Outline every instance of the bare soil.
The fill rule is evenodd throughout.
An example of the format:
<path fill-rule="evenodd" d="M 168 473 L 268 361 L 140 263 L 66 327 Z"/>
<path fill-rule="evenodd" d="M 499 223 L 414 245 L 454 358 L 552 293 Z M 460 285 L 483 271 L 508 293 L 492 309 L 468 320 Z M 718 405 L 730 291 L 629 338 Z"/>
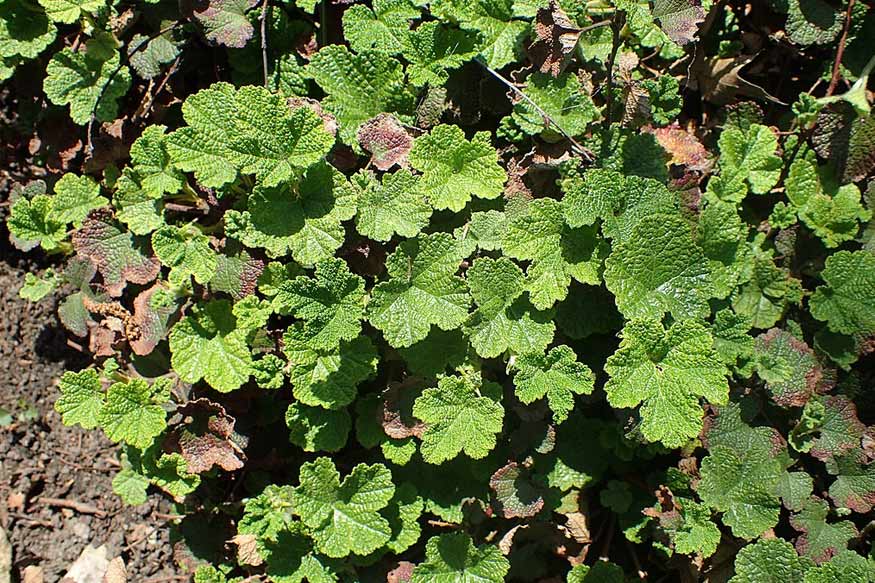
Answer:
<path fill-rule="evenodd" d="M 0 406 L 13 416 L 0 425 L 0 526 L 6 532 L 13 549 L 13 582 L 28 565 L 40 566 L 46 583 L 58 581 L 86 546 L 106 545 L 109 558 L 121 556 L 127 565 L 128 581 L 142 583 L 187 580 L 174 566 L 167 519 L 173 512 L 169 501 L 154 493 L 143 506 L 127 507 L 112 493 L 111 480 L 117 469 L 118 449 L 99 432 L 64 426 L 52 406 L 58 394 L 58 379 L 65 370 L 77 370 L 89 365 L 86 356 L 67 345 L 67 336 L 56 317 L 56 306 L 50 298 L 35 304 L 17 297 L 25 272 L 41 273 L 51 262 L 37 253 L 23 255 L 10 245 L 5 227 L 0 227 Z M 5 208 L 0 211 L 0 226 L 5 218 Z"/>

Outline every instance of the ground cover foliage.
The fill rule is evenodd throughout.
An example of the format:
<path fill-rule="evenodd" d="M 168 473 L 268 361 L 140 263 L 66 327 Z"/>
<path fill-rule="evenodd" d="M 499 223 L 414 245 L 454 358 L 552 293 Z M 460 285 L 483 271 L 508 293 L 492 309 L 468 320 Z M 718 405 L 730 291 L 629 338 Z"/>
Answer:
<path fill-rule="evenodd" d="M 72 340 L 94 356 L 93 367 L 63 374 L 56 408 L 66 423 L 101 431 L 123 447 L 113 489 L 129 504 L 141 504 L 152 487 L 177 501 L 176 550 L 199 583 L 330 581 L 869 581 L 875 481 L 871 355 L 875 330 L 875 232 L 870 225 L 875 134 L 867 82 L 874 63 L 875 8 L 862 1 L 529 0 L 205 1 L 0 0 L 0 68 L 18 132 L 30 136 L 31 174 L 45 177 L 13 187 L 7 224 L 14 245 L 60 258 L 56 268 L 26 277 L 19 294 L 35 301 L 53 297 Z"/>

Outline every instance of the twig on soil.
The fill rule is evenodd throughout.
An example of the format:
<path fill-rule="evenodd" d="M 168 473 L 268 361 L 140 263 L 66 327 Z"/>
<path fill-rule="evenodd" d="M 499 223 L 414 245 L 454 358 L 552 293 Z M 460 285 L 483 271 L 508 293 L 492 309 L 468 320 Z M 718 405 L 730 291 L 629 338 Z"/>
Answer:
<path fill-rule="evenodd" d="M 484 69 L 528 103 L 543 117 L 546 122 L 556 128 L 572 145 L 575 151 L 588 162 L 594 161 L 595 157 L 592 152 L 580 144 L 567 132 L 557 123 L 553 120 L 551 116 L 532 99 L 518 88 L 512 82 L 490 67 L 486 63 L 479 59 L 476 60 Z"/>
<path fill-rule="evenodd" d="M 20 513 L 10 512 L 7 516 L 14 518 L 23 522 L 23 523 L 27 523 L 26 526 L 40 526 L 45 528 L 54 529 L 54 525 L 50 522 L 33 518 L 29 516 Z"/>
<path fill-rule="evenodd" d="M 75 511 L 81 514 L 88 514 L 100 517 L 106 516 L 106 512 L 93 505 L 72 500 L 46 497 L 41 497 L 36 500 L 39 503 L 52 507 L 67 508 Z"/>
<path fill-rule="evenodd" d="M 852 18 L 852 11 L 856 0 L 849 0 L 846 11 L 845 21 L 841 37 L 839 41 L 833 66 L 831 80 L 826 92 L 827 97 L 832 95 L 836 88 L 840 77 L 840 67 L 844 52 Z"/>

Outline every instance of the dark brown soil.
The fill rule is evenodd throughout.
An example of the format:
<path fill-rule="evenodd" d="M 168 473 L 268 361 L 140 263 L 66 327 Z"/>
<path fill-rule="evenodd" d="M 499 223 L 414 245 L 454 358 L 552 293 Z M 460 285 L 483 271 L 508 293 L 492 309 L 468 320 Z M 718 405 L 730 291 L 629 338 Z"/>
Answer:
<path fill-rule="evenodd" d="M 99 432 L 65 427 L 53 407 L 58 379 L 65 369 L 79 369 L 89 364 L 86 356 L 67 346 L 67 336 L 57 320 L 54 303 L 50 298 L 36 304 L 20 299 L 17 294 L 26 272 L 40 273 L 50 263 L 38 253 L 23 255 L 9 245 L 5 227 L 0 227 L 0 407 L 12 414 L 12 422 L 0 427 L 0 525 L 6 532 L 13 548 L 13 582 L 29 564 L 42 567 L 45 583 L 58 582 L 86 546 L 107 545 L 109 559 L 121 555 L 127 567 L 128 581 L 140 583 L 183 580 L 174 566 L 168 534 L 167 516 L 172 513 L 170 502 L 154 493 L 145 505 L 127 508 L 112 492 L 111 481 L 117 469 L 118 449 Z M 80 509 L 66 508 L 48 499 L 59 499 Z M 6 217 L 3 208 L 0 212 L 0 226 Z"/>

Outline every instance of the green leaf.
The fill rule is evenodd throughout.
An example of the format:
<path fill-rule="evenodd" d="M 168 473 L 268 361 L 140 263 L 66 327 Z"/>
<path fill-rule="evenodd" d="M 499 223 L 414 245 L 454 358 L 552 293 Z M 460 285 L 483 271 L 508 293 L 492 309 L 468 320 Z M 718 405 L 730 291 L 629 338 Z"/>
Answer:
<path fill-rule="evenodd" d="M 385 544 L 393 553 L 400 554 L 416 543 L 419 539 L 422 530 L 418 522 L 424 507 L 423 499 L 419 496 L 415 487 L 408 483 L 404 483 L 396 488 L 395 493 L 387 508 L 383 512 L 389 522 L 392 532 L 391 540 Z"/>
<path fill-rule="evenodd" d="M 698 493 L 704 503 L 723 513 L 722 521 L 732 529 L 733 535 L 751 540 L 777 524 L 781 505 L 778 496 L 778 488 L 791 462 L 782 439 L 775 429 L 764 427 L 752 427 L 747 423 L 739 405 L 732 403 L 726 407 L 722 408 L 706 435 L 709 455 L 702 460 L 700 481 L 697 486 Z"/>
<path fill-rule="evenodd" d="M 806 573 L 803 583 L 869 583 L 872 579 L 872 568 L 871 561 L 852 551 L 843 550 L 828 562 L 812 568 Z"/>
<path fill-rule="evenodd" d="M 720 152 L 719 166 L 720 170 L 719 190 L 709 183 L 708 190 L 714 192 L 721 199 L 733 202 L 739 202 L 747 195 L 748 189 L 757 194 L 765 194 L 774 187 L 779 178 L 783 161 L 776 155 L 778 148 L 777 135 L 769 128 L 759 124 L 752 124 L 746 128 L 735 126 L 729 126 L 721 133 L 718 144 Z"/>
<path fill-rule="evenodd" d="M 834 332 L 851 335 L 856 334 L 867 336 L 875 334 L 875 255 L 865 251 L 840 251 L 826 258 L 825 268 L 820 276 L 827 284 L 818 287 L 810 300 L 810 310 L 813 317 L 819 320 L 827 322 L 829 329 Z"/>
<path fill-rule="evenodd" d="M 786 194 L 801 219 L 824 243 L 829 249 L 856 238 L 860 223 L 868 221 L 872 214 L 862 206 L 860 192 L 856 185 L 850 184 L 842 186 L 828 184 L 828 177 L 823 174 L 814 162 L 800 157 L 791 164 L 785 184 Z"/>
<path fill-rule="evenodd" d="M 228 392 L 239 388 L 251 375 L 252 359 L 246 340 L 247 330 L 238 327 L 230 302 L 226 300 L 215 300 L 194 307 L 191 314 L 176 324 L 170 332 L 169 341 L 173 368 L 185 382 L 194 383 L 202 379 L 219 392 Z"/>
<path fill-rule="evenodd" d="M 0 57 L 4 57 L 4 67 L 8 65 L 6 59 L 12 59 L 14 64 L 18 58 L 27 59 L 32 59 L 36 57 L 54 41 L 57 29 L 48 17 L 43 13 L 34 10 L 22 0 L 6 0 L 0 4 Z"/>
<path fill-rule="evenodd" d="M 144 504 L 147 500 L 147 490 L 150 484 L 150 480 L 146 476 L 134 470 L 130 462 L 126 453 L 122 453 L 120 458 L 121 470 L 113 477 L 112 484 L 113 492 L 120 497 L 125 504 L 130 505 L 137 505 Z"/>
<path fill-rule="evenodd" d="M 581 564 L 575 566 L 569 571 L 566 579 L 567 583 L 626 583 L 626 578 L 622 568 L 612 563 L 600 560 L 595 562 L 592 566 Z"/>
<path fill-rule="evenodd" d="M 361 321 L 364 316 L 364 279 L 350 272 L 346 263 L 342 259 L 328 258 L 316 264 L 314 278 L 302 276 L 280 283 L 273 304 L 275 309 L 282 314 L 289 314 L 306 321 L 310 330 L 315 334 L 307 341 L 312 347 L 323 350 L 329 350 L 335 348 L 340 340 L 352 340 L 358 336 L 361 330 Z"/>
<path fill-rule="evenodd" d="M 741 549 L 735 559 L 735 576 L 730 579 L 730 583 L 777 583 L 789 581 L 801 581 L 806 572 L 812 567 L 811 561 L 803 557 L 799 557 L 791 544 L 779 538 L 762 539 Z"/>
<path fill-rule="evenodd" d="M 290 253 L 295 260 L 303 265 L 310 265 L 329 257 L 342 245 L 345 234 L 341 222 L 350 219 L 355 213 L 355 193 L 346 178 L 331 165 L 321 162 L 309 168 L 299 182 L 283 184 L 277 187 L 256 187 L 249 196 L 246 211 L 229 211 L 225 214 L 226 234 L 239 240 L 248 247 L 265 248 L 269 257 L 282 257 Z"/>
<path fill-rule="evenodd" d="M 464 582 L 493 583 L 502 583 L 510 568 L 510 564 L 495 545 L 476 546 L 467 534 L 460 532 L 443 534 L 430 538 L 426 544 L 426 560 L 415 567 L 410 578 L 410 583 L 459 583 Z"/>
<path fill-rule="evenodd" d="M 422 436 L 421 454 L 427 463 L 436 464 L 452 459 L 462 452 L 474 459 L 484 458 L 496 445 L 496 435 L 501 431 L 504 411 L 500 403 L 492 396 L 482 395 L 500 395 L 500 387 L 486 381 L 480 388 L 468 377 L 448 376 L 440 379 L 437 387 L 424 390 L 416 400 L 413 409 L 413 415 L 427 424 Z"/>
<path fill-rule="evenodd" d="M 646 440 L 660 442 L 669 447 L 679 447 L 698 435 L 702 427 L 702 411 L 698 398 L 703 397 L 713 404 L 726 404 L 728 397 L 727 369 L 717 359 L 711 334 L 703 324 L 692 320 L 675 321 L 666 331 L 658 320 L 633 320 L 622 330 L 620 348 L 608 359 L 604 369 L 610 377 L 604 388 L 612 407 L 637 407 L 640 403 L 641 429 Z"/>
<path fill-rule="evenodd" d="M 477 308 L 468 318 L 464 330 L 478 354 L 484 358 L 493 358 L 507 351 L 517 354 L 543 352 L 552 340 L 555 328 L 549 313 L 536 310 L 524 294 L 525 279 L 521 270 L 511 261 L 504 257 L 494 260 L 488 257 L 477 258 L 467 272 L 467 279 Z"/>
<path fill-rule="evenodd" d="M 353 5 L 344 11 L 342 19 L 344 36 L 350 47 L 358 54 L 371 49 L 388 54 L 398 54 L 406 47 L 408 35 L 412 21 L 420 16 L 421 10 L 410 0 L 374 0 L 372 9 L 362 5 Z"/>
<path fill-rule="evenodd" d="M 761 254 L 754 258 L 751 279 L 733 292 L 732 299 L 732 308 L 741 316 L 749 318 L 753 327 L 767 329 L 774 325 L 781 317 L 789 304 L 801 302 L 801 282 L 790 275 L 788 270 L 777 267 L 771 257 L 765 254 Z"/>
<path fill-rule="evenodd" d="M 445 372 L 447 368 L 455 369 L 461 366 L 465 362 L 469 348 L 467 340 L 461 330 L 444 331 L 434 327 L 429 333 L 427 337 L 409 347 L 399 349 L 399 352 L 406 362 L 411 373 L 425 378 L 432 377 Z"/>
<path fill-rule="evenodd" d="M 151 387 L 144 379 L 132 379 L 126 383 L 115 383 L 107 389 L 105 403 L 98 413 L 98 421 L 109 439 L 116 442 L 121 441 L 139 449 L 143 449 L 151 445 L 155 437 L 161 434 L 166 427 L 166 413 L 160 404 L 166 400 L 162 394 L 164 385 L 156 381 Z"/>
<path fill-rule="evenodd" d="M 259 186 L 272 187 L 299 176 L 302 171 L 322 159 L 333 145 L 334 139 L 325 129 L 323 120 L 310 108 L 305 106 L 289 107 L 283 98 L 262 87 L 248 86 L 237 89 L 226 83 L 217 83 L 185 99 L 183 106 L 183 116 L 188 126 L 174 131 L 167 137 L 166 144 L 172 164 L 185 172 L 194 172 L 196 179 L 206 187 L 219 187 L 234 180 L 238 174 L 255 174 Z"/>
<path fill-rule="evenodd" d="M 54 406 L 55 410 L 62 415 L 62 420 L 65 425 L 72 425 L 77 424 L 86 429 L 91 429 L 98 426 L 100 413 L 104 405 L 104 393 L 98 372 L 94 369 L 89 368 L 78 372 L 66 371 L 60 379 L 59 387 L 61 394 Z"/>
<path fill-rule="evenodd" d="M 108 203 L 107 199 L 100 195 L 100 185 L 89 177 L 67 173 L 55 184 L 52 208 L 50 214 L 51 218 L 60 223 L 73 223 L 77 225 L 81 224 L 90 211 L 102 207 Z"/>
<path fill-rule="evenodd" d="M 445 83 L 449 76 L 448 70 L 457 69 L 464 63 L 474 58 L 478 51 L 476 39 L 471 33 L 447 27 L 436 21 L 421 23 L 416 29 L 408 33 L 404 49 L 404 57 L 409 63 L 407 70 L 409 81 L 418 87 L 426 85 L 439 86 Z"/>
<path fill-rule="evenodd" d="M 817 497 L 811 497 L 802 507 L 799 513 L 791 516 L 790 523 L 796 530 L 802 533 L 796 542 L 796 549 L 802 555 L 811 559 L 817 564 L 824 563 L 832 557 L 846 549 L 849 541 L 858 535 L 857 529 L 851 521 L 842 521 L 831 523 L 827 521 L 829 506 L 827 502 Z"/>
<path fill-rule="evenodd" d="M 550 350 L 546 355 L 537 353 L 520 355 L 516 361 L 517 372 L 514 378 L 517 397 L 524 403 L 528 404 L 545 397 L 553 413 L 553 421 L 558 424 L 564 421 L 574 406 L 574 394 L 590 394 L 594 387 L 594 374 L 585 364 L 577 362 L 577 356 L 569 346 L 561 345 Z"/>
<path fill-rule="evenodd" d="M 120 59 L 119 53 L 115 51 L 105 60 L 98 59 L 87 52 L 77 52 L 67 48 L 54 55 L 47 66 L 43 89 L 49 101 L 59 106 L 70 105 L 70 118 L 79 125 L 85 125 L 90 121 L 93 110 L 96 121 L 107 122 L 113 121 L 118 113 L 118 100 L 126 94 L 131 82 L 130 72 L 126 66 L 119 67 Z"/>
<path fill-rule="evenodd" d="M 151 238 L 153 250 L 163 265 L 171 268 L 169 278 L 170 282 L 185 283 L 190 276 L 194 276 L 195 281 L 203 285 L 210 281 L 216 273 L 217 265 L 217 254 L 210 246 L 209 238 L 195 228 L 181 228 L 173 226 L 163 226 L 154 232 Z"/>
<path fill-rule="evenodd" d="M 53 292 L 63 283 L 63 279 L 49 267 L 44 273 L 42 278 L 32 273 L 26 273 L 24 281 L 18 292 L 19 297 L 33 302 L 37 302 Z"/>
<path fill-rule="evenodd" d="M 340 137 L 346 144 L 356 144 L 356 131 L 362 123 L 384 112 L 410 113 L 413 108 L 413 96 L 405 84 L 402 64 L 378 51 L 362 51 L 357 54 L 352 53 L 343 45 L 330 45 L 320 49 L 310 60 L 307 71 L 327 95 L 321 104 L 337 118 Z"/>
<path fill-rule="evenodd" d="M 173 164 L 167 151 L 165 130 L 165 126 L 156 125 L 147 127 L 132 145 L 130 151 L 132 168 L 139 176 L 143 189 L 151 196 L 158 197 L 166 193 L 173 194 L 179 191 L 185 182 L 184 176 Z"/>
<path fill-rule="evenodd" d="M 388 543 L 392 534 L 389 523 L 379 512 L 388 505 L 396 492 L 390 471 L 381 464 L 368 465 L 358 464 L 341 482 L 339 473 L 330 458 L 320 457 L 313 462 L 305 463 L 300 468 L 300 485 L 295 488 L 292 494 L 294 511 L 310 529 L 318 550 L 330 557 L 343 557 L 353 554 L 365 555 Z"/>
<path fill-rule="evenodd" d="M 449 125 L 438 125 L 429 132 L 416 138 L 409 155 L 411 166 L 422 172 L 421 187 L 435 209 L 448 209 L 455 212 L 461 211 L 473 196 L 490 199 L 500 196 L 507 178 L 505 172 L 499 164 L 497 152 L 491 143 L 489 132 L 477 132 L 471 141 L 465 139 L 464 131 L 460 127 Z"/>
<path fill-rule="evenodd" d="M 823 408 L 816 427 L 817 437 L 813 438 L 810 443 L 809 453 L 816 458 L 825 461 L 847 454 L 858 447 L 866 431 L 866 426 L 857 418 L 857 406 L 846 395 L 826 395 L 817 397 L 813 400 L 820 404 Z"/>
<path fill-rule="evenodd" d="M 460 326 L 467 317 L 470 300 L 465 282 L 455 274 L 462 259 L 459 246 L 449 234 L 435 233 L 402 242 L 386 261 L 386 267 L 390 280 L 375 285 L 368 308 L 368 317 L 371 324 L 382 331 L 388 343 L 394 347 L 408 347 L 426 337 L 432 325 L 437 325 L 440 329 L 449 330 Z"/>
<path fill-rule="evenodd" d="M 500 69 L 514 61 L 519 53 L 523 39 L 529 28 L 528 23 L 514 19 L 513 0 L 476 0 L 472 3 L 461 0 L 442 0 L 433 5 L 433 10 L 440 16 L 458 22 L 462 29 L 479 33 L 481 37 L 480 54 L 492 69 Z"/>
<path fill-rule="evenodd" d="M 563 203 L 564 215 L 569 226 L 576 227 L 593 225 L 598 219 L 604 219 L 613 215 L 614 211 L 618 210 L 625 197 L 625 177 L 621 173 L 610 170 L 595 168 L 580 173 L 576 171 L 565 171 L 559 183 L 564 194 Z"/>
<path fill-rule="evenodd" d="M 790 39 L 797 44 L 806 45 L 818 44 L 825 45 L 833 41 L 841 30 L 844 16 L 843 11 L 837 10 L 827 2 L 823 0 L 787 0 L 788 12 L 786 26 L 786 32 Z"/>
<path fill-rule="evenodd" d="M 45 10 L 46 14 L 53 22 L 69 24 L 79 20 L 83 13 L 93 14 L 97 12 L 106 5 L 105 0 L 40 0 L 39 3 Z"/>
<path fill-rule="evenodd" d="M 345 409 L 335 410 L 330 410 L 319 407 L 311 407 L 298 403 L 292 403 L 286 411 L 285 420 L 290 431 L 289 436 L 291 442 L 309 452 L 320 451 L 335 452 L 345 447 L 352 422 L 349 414 Z"/>
<path fill-rule="evenodd" d="M 749 227 L 739 216 L 734 204 L 706 197 L 699 218 L 697 237 L 697 242 L 702 248 L 709 261 L 715 288 L 715 297 L 722 298 L 728 297 L 739 284 L 750 279 L 753 268 L 753 251 L 747 240 Z"/>
<path fill-rule="evenodd" d="M 549 142 L 561 141 L 564 135 L 545 119 L 544 113 L 568 135 L 579 136 L 585 132 L 589 124 L 599 119 L 600 115 L 590 96 L 585 92 L 577 76 L 572 73 L 563 73 L 556 77 L 545 73 L 535 72 L 528 77 L 524 93 L 531 101 L 524 98 L 515 104 L 512 119 L 522 130 L 531 135 L 539 135 Z"/>
<path fill-rule="evenodd" d="M 362 191 L 358 198 L 358 205 L 356 217 L 356 228 L 361 235 L 379 241 L 388 241 L 396 234 L 406 238 L 414 237 L 427 226 L 433 210 L 428 203 L 425 191 L 421 188 L 419 177 L 414 175 L 409 170 L 403 169 L 390 174 L 384 174 L 381 182 L 371 176 L 361 174 L 356 178 L 361 178 Z"/>
<path fill-rule="evenodd" d="M 729 366 L 744 365 L 754 357 L 755 340 L 749 333 L 751 326 L 750 320 L 735 313 L 730 309 L 726 308 L 716 313 L 712 327 L 712 333 L 714 337 L 714 346 L 719 359 Z"/>
<path fill-rule="evenodd" d="M 608 252 L 608 247 L 599 236 L 596 227 L 569 228 L 564 219 L 562 205 L 553 199 L 543 198 L 530 202 L 525 213 L 517 215 L 508 222 L 502 241 L 503 250 L 508 256 L 518 259 L 532 261 L 527 270 L 526 287 L 532 302 L 539 309 L 551 308 L 556 301 L 565 299 L 572 278 L 586 284 L 597 285 L 601 283 L 602 262 Z"/>
<path fill-rule="evenodd" d="M 66 237 L 65 224 L 55 219 L 52 213 L 55 199 L 46 195 L 38 195 L 30 200 L 23 196 L 18 198 L 12 205 L 7 223 L 14 245 L 23 250 L 30 250 L 37 246 L 41 246 L 45 250 L 50 251 L 56 248 Z"/>
<path fill-rule="evenodd" d="M 616 245 L 605 263 L 605 284 L 616 297 L 617 306 L 626 318 L 661 318 L 667 311 L 676 319 L 704 317 L 710 313 L 707 300 L 715 295 L 710 267 L 703 251 L 693 240 L 689 225 L 681 217 L 670 215 L 654 215 L 640 219 L 628 240 Z"/>
<path fill-rule="evenodd" d="M 112 205 L 116 211 L 116 218 L 127 226 L 134 235 L 147 235 L 157 229 L 164 224 L 163 205 L 160 196 L 156 197 L 147 193 L 142 186 L 140 176 L 127 167 L 116 182 L 116 191 L 113 196 Z"/>
<path fill-rule="evenodd" d="M 336 409 L 349 405 L 357 395 L 357 385 L 374 375 L 379 361 L 377 351 L 369 338 L 365 336 L 354 336 L 351 341 L 336 340 L 333 346 L 322 348 L 314 348 L 316 333 L 308 326 L 297 325 L 287 329 L 284 339 L 284 351 L 290 362 L 289 375 L 293 385 L 295 398 L 305 405 Z"/>

